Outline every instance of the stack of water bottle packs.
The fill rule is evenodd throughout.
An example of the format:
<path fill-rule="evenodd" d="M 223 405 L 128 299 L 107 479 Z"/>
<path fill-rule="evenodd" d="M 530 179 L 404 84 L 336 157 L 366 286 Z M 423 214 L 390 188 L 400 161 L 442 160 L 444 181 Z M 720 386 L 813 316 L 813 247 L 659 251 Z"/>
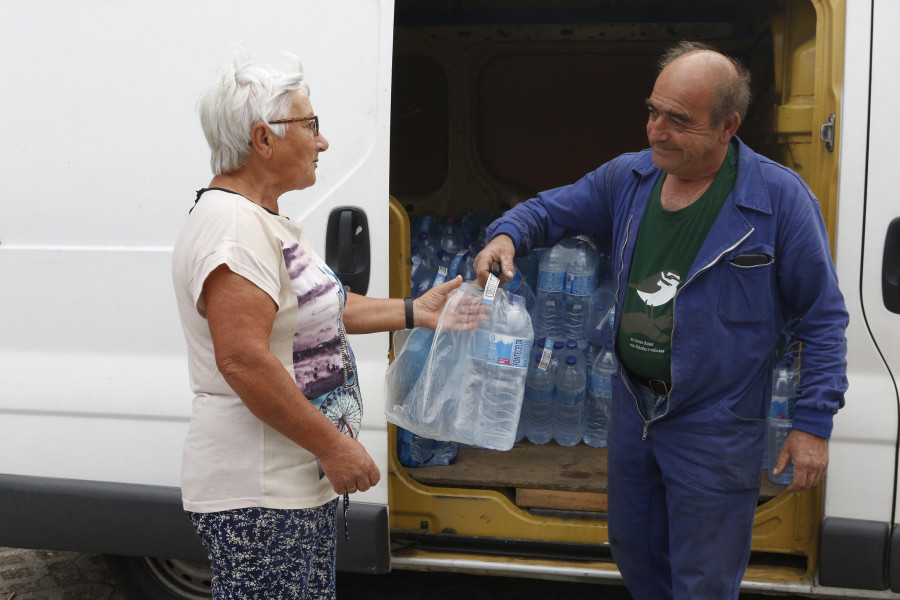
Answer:
<path fill-rule="evenodd" d="M 618 369 L 612 345 L 614 294 L 609 245 L 587 237 L 568 238 L 553 247 L 517 257 L 515 277 L 502 286 L 510 299 L 520 297 L 526 313 L 511 317 L 518 328 L 527 316 L 533 330 L 533 346 L 526 363 L 528 368 L 518 370 L 518 386 L 525 371 L 521 410 L 512 409 L 509 392 L 493 400 L 494 389 L 482 360 L 463 361 L 458 354 L 467 348 L 466 358 L 483 355 L 488 343 L 473 334 L 465 340 L 447 338 L 434 347 L 442 360 L 466 365 L 466 369 L 447 370 L 444 374 L 462 413 L 469 414 L 471 431 L 465 436 L 441 439 L 427 438 L 427 427 L 416 434 L 398 425 L 398 453 L 405 466 L 448 465 L 456 460 L 460 440 L 477 446 L 506 449 L 511 446 L 508 422 L 501 435 L 472 441 L 471 432 L 490 429 L 501 412 L 507 421 L 517 418 L 515 442 L 525 439 L 534 444 L 556 443 L 570 447 L 582 442 L 595 447 L 605 447 L 609 428 L 612 382 Z M 411 287 L 414 297 L 460 273 L 467 283 L 475 279 L 474 258 L 486 242 L 485 231 L 491 219 L 484 213 L 474 211 L 459 218 L 419 217 L 414 220 L 411 244 Z M 799 369 L 799 352 L 786 333 L 782 357 L 773 370 L 772 397 L 767 423 L 766 450 L 762 466 L 774 483 L 789 484 L 793 476 L 793 465 L 777 476 L 771 474 L 785 439 L 791 431 Z M 406 399 L 426 368 L 436 335 L 432 331 L 420 327 L 410 334 L 399 332 L 394 345 L 397 357 L 389 372 L 389 394 Z M 477 413 L 478 403 L 507 408 Z M 463 289 L 469 297 L 482 293 L 475 285 Z M 492 321 L 479 329 L 482 335 L 492 327 L 505 328 Z M 500 388 L 514 381 L 501 375 L 496 383 Z M 438 415 L 429 414 L 427 420 L 434 421 Z"/>
<path fill-rule="evenodd" d="M 617 366 L 612 348 L 613 292 L 608 246 L 599 245 L 589 237 L 567 238 L 550 249 L 539 249 L 527 256 L 517 257 L 515 277 L 502 285 L 509 298 L 520 297 L 533 332 L 534 345 L 525 362 L 524 397 L 517 398 L 522 407 L 504 416 L 516 415 L 512 439 L 506 422 L 502 450 L 525 438 L 536 445 L 552 442 L 571 447 L 583 441 L 592 446 L 605 447 L 609 423 L 612 382 Z M 485 242 L 484 231 L 489 220 L 482 213 L 469 213 L 460 219 L 420 218 L 413 225 L 411 283 L 414 296 L 460 273 L 466 282 L 476 279 L 472 261 Z M 410 467 L 454 463 L 460 440 L 473 446 L 499 448 L 496 438 L 491 444 L 467 442 L 459 437 L 441 439 L 416 424 L 414 433 L 398 422 L 398 452 L 402 463 Z M 409 355 L 398 365 L 399 354 L 392 370 L 409 369 L 408 377 L 422 373 L 435 338 L 431 331 L 414 331 L 399 352 Z M 452 376 L 463 411 L 472 414 L 472 403 L 491 402 L 490 393 L 467 393 L 462 376 Z M 389 390 L 389 398 L 412 391 L 411 386 Z M 388 419 L 397 423 L 397 417 L 389 412 Z M 483 429 L 493 423 L 477 424 Z M 401 347 L 395 341 L 395 353 Z"/>

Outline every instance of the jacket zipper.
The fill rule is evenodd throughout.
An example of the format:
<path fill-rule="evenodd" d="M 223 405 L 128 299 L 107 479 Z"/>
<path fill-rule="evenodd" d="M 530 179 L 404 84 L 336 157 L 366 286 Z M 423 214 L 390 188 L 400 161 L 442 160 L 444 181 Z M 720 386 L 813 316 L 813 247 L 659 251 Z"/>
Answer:
<path fill-rule="evenodd" d="M 727 253 L 735 249 L 749 237 L 756 229 L 752 228 L 747 233 L 730 247 L 724 250 L 709 263 L 699 270 L 677 290 L 673 300 L 673 321 L 672 336 L 674 340 L 675 324 L 675 303 L 682 290 L 694 280 L 699 275 L 714 266 Z M 637 398 L 634 392 L 629 389 L 632 394 L 638 412 L 644 421 L 644 425 L 641 440 L 646 441 L 650 424 L 663 417 L 668 413 L 669 407 L 667 406 L 666 412 L 652 420 L 647 420 L 641 413 Z M 628 240 L 628 235 L 622 248 L 622 258 L 624 258 L 624 250 Z M 624 260 L 622 260 L 622 269 L 624 269 Z M 630 227 L 631 217 L 628 223 Z M 668 394 L 671 395 L 671 388 Z"/>

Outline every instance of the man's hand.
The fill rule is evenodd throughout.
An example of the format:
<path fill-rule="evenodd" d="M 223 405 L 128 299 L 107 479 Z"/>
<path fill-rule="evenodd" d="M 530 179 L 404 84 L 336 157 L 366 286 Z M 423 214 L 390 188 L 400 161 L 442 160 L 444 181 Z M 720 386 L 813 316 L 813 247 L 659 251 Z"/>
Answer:
<path fill-rule="evenodd" d="M 828 461 L 828 448 L 826 439 L 798 430 L 793 430 L 786 439 L 772 472 L 774 476 L 783 472 L 792 461 L 794 466 L 794 474 L 792 482 L 787 488 L 787 492 L 798 492 L 814 487 L 823 479 L 827 469 Z"/>
<path fill-rule="evenodd" d="M 514 276 L 515 270 L 513 261 L 515 253 L 515 248 L 512 238 L 504 234 L 500 234 L 492 239 L 475 258 L 473 266 L 476 272 L 478 282 L 481 287 L 485 287 L 492 263 L 497 262 L 501 267 L 500 278 L 501 284 Z"/>

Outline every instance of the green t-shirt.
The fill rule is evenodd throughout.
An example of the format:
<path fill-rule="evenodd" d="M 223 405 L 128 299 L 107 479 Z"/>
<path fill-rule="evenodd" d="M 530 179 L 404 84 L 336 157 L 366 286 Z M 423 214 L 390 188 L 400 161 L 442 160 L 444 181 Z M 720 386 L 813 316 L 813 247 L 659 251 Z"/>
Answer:
<path fill-rule="evenodd" d="M 640 376 L 661 380 L 671 385 L 671 338 L 674 322 L 674 298 L 677 291 L 684 283 L 691 267 L 711 227 L 733 187 L 737 169 L 737 149 L 731 142 L 722 166 L 706 192 L 695 202 L 679 210 L 669 211 L 663 209 L 660 202 L 661 189 L 666 176 L 665 172 L 661 173 L 652 193 L 639 230 L 621 317 L 617 348 L 625 366 Z"/>

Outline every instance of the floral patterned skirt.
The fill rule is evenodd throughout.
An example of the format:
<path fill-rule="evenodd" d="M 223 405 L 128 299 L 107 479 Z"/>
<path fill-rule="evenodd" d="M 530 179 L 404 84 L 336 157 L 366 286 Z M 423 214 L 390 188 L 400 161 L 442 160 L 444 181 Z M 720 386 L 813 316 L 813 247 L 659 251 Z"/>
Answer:
<path fill-rule="evenodd" d="M 213 572 L 212 590 L 214 600 L 333 600 L 335 596 L 336 499 L 316 508 L 284 510 L 252 507 L 211 513 L 186 512 L 208 552 Z"/>

